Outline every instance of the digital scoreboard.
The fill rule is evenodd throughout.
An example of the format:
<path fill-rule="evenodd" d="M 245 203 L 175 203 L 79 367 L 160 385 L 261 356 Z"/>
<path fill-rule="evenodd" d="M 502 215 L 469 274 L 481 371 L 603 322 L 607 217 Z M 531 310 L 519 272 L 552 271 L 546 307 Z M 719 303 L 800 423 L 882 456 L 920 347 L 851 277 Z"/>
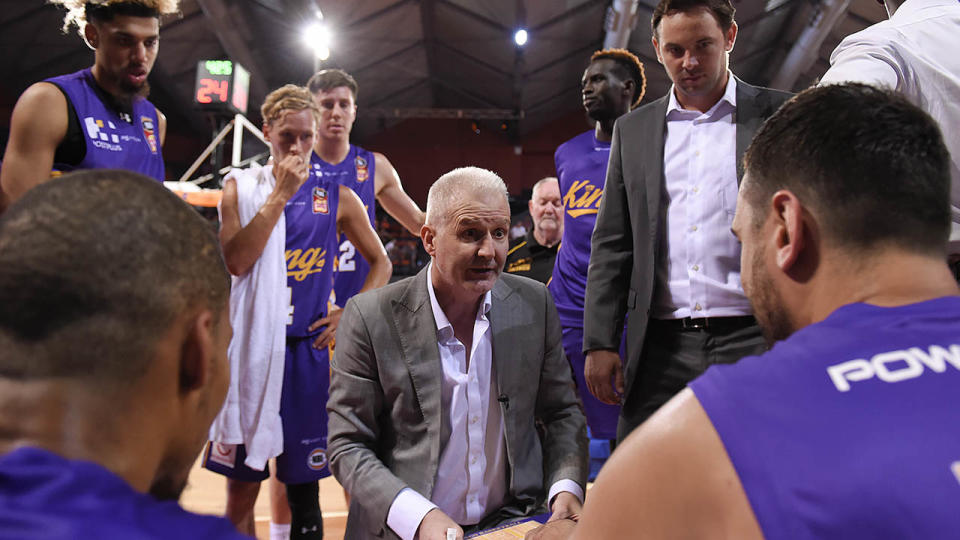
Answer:
<path fill-rule="evenodd" d="M 247 109 L 250 75 L 242 66 L 229 60 L 203 60 L 198 62 L 194 98 L 194 102 L 203 109 L 216 111 L 246 114 Z"/>

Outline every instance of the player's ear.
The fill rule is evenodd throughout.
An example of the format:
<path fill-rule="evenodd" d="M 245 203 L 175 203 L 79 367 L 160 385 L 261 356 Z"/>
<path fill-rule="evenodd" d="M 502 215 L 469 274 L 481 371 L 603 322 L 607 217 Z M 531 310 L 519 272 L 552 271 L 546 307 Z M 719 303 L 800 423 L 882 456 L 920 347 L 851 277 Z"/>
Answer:
<path fill-rule="evenodd" d="M 99 33 L 97 29 L 94 24 L 87 22 L 84 27 L 84 36 L 85 40 L 89 47 L 93 49 L 97 49 L 99 45 Z"/>
<path fill-rule="evenodd" d="M 217 342 L 215 332 L 217 331 L 213 313 L 207 308 L 194 315 L 189 322 L 180 348 L 179 371 L 179 386 L 181 394 L 185 394 L 203 387 L 208 384 L 213 374 L 214 364 L 217 360 L 218 351 L 216 350 Z"/>
<path fill-rule="evenodd" d="M 623 86 L 622 93 L 623 97 L 630 96 L 635 96 L 636 88 L 636 84 L 634 80 L 629 78 L 622 81 Z"/>
<path fill-rule="evenodd" d="M 787 190 L 778 190 L 771 199 L 775 220 L 774 247 L 776 255 L 776 264 L 785 273 L 790 271 L 801 257 L 807 240 L 802 206 L 795 194 Z"/>

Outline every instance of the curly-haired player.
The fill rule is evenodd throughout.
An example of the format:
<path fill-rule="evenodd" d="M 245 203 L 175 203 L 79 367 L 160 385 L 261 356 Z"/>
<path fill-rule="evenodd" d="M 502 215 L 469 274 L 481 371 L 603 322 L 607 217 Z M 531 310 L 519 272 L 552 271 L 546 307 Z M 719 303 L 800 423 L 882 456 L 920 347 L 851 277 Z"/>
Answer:
<path fill-rule="evenodd" d="M 9 140 L 0 173 L 0 211 L 31 188 L 60 173 L 76 169 L 109 168 L 132 170 L 161 181 L 165 178 L 161 151 L 166 127 L 165 117 L 146 99 L 149 89 L 147 80 L 159 49 L 159 16 L 176 12 L 178 0 L 50 0 L 67 9 L 63 31 L 74 25 L 85 42 L 96 53 L 93 66 L 71 74 L 55 77 L 33 84 L 20 97 L 13 111 Z"/>

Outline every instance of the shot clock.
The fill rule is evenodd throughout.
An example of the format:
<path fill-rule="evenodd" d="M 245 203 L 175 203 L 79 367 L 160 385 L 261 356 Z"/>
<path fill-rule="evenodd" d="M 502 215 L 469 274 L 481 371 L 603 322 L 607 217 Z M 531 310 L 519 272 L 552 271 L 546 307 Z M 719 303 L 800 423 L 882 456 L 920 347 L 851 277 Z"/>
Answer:
<path fill-rule="evenodd" d="M 203 60 L 198 62 L 194 98 L 194 102 L 202 109 L 222 112 L 246 114 L 247 106 L 250 75 L 242 66 L 229 60 Z"/>

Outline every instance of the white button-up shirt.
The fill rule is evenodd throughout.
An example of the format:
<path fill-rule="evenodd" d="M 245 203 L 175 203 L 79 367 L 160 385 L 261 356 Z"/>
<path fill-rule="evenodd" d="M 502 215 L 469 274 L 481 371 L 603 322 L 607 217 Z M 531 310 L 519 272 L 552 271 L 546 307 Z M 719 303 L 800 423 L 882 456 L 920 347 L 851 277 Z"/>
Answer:
<path fill-rule="evenodd" d="M 728 70 L 728 81 L 723 97 L 707 112 L 683 109 L 675 97 L 675 89 L 671 87 L 666 119 L 663 166 L 665 181 L 661 202 L 666 217 L 661 222 L 661 247 L 656 264 L 656 280 L 652 316 L 658 318 L 735 316 L 751 314 L 749 303 L 743 292 L 740 279 L 740 246 L 730 230 L 736 206 L 738 188 L 736 158 L 736 80 Z"/>
<path fill-rule="evenodd" d="M 960 33 L 960 4 L 955 0 L 909 0 L 899 7 L 891 18 L 846 37 L 831 55 L 831 67 L 821 79 L 820 85 L 854 81 L 891 88 L 903 93 L 910 101 L 930 114 L 940 126 L 945 144 L 951 155 L 951 198 L 953 229 L 951 244 L 954 252 L 960 252 L 960 153 L 960 54 L 956 54 Z"/>
<path fill-rule="evenodd" d="M 488 316 L 492 298 L 489 290 L 485 295 L 476 315 L 469 365 L 466 360 L 464 345 L 455 337 L 453 328 L 439 304 L 432 283 L 432 265 L 427 271 L 428 290 L 437 330 L 437 338 L 442 368 L 441 395 L 444 427 L 449 426 L 449 439 L 443 442 L 432 497 L 428 499 L 410 488 L 403 489 L 394 500 L 388 512 L 387 525 L 404 540 L 413 538 L 424 516 L 435 507 L 461 525 L 477 524 L 485 515 L 504 505 L 508 493 L 506 452 L 503 417 L 497 398 L 498 393 L 492 357 L 492 333 Z M 583 501 L 583 490 L 572 480 L 560 480 L 551 487 L 548 500 L 561 491 L 569 491 Z"/>

